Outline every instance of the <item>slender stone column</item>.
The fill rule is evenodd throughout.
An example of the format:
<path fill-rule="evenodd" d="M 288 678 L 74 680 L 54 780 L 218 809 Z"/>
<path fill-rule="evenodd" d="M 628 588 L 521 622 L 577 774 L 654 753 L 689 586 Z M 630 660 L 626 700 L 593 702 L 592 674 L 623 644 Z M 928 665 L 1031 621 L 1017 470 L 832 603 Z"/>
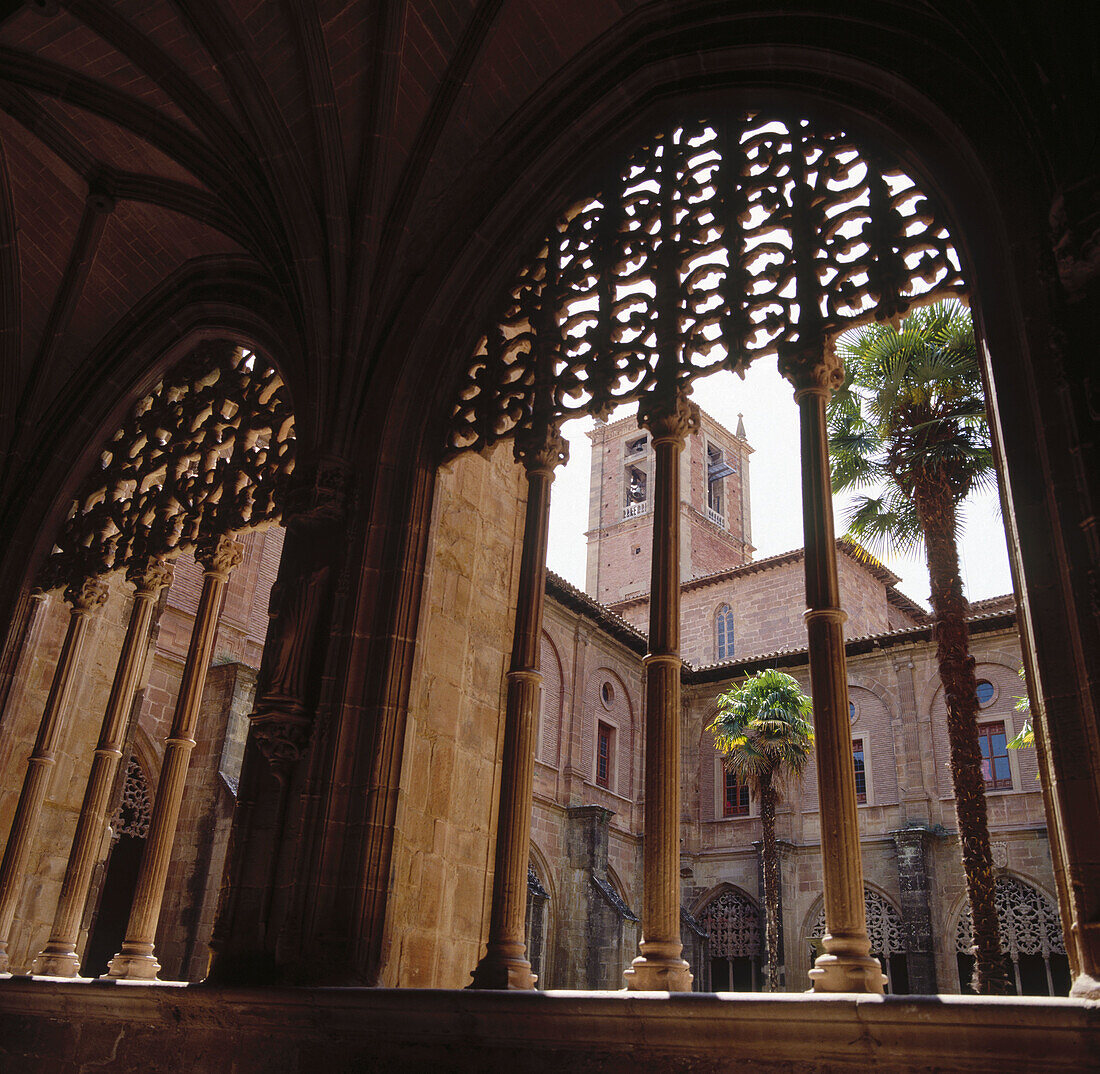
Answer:
<path fill-rule="evenodd" d="M 90 616 L 107 601 L 108 591 L 107 583 L 97 580 L 87 580 L 65 590 L 65 600 L 71 604 L 70 620 L 23 784 L 0 870 L 0 972 L 9 972 L 8 940 L 24 879 L 31 842 L 35 836 L 51 772 L 56 762 L 55 752 L 64 728 L 66 709 Z"/>
<path fill-rule="evenodd" d="M 681 765 L 679 516 L 680 510 L 680 457 L 687 435 L 699 426 L 699 410 L 682 392 L 670 388 L 649 397 L 639 409 L 638 425 L 651 433 L 656 462 L 656 476 L 654 496 L 649 651 L 644 659 L 646 700 L 645 719 L 645 791 L 643 859 L 644 868 L 641 954 L 624 974 L 628 990 L 690 991 L 693 978 L 688 965 L 681 957 L 680 918 L 680 777 Z"/>
<path fill-rule="evenodd" d="M 807 629 L 819 785 L 826 927 L 824 951 L 810 971 L 814 992 L 883 992 L 885 980 L 879 963 L 869 955 L 851 737 L 843 627 L 846 617 L 840 605 L 833 518 L 826 418 L 826 401 L 843 379 L 842 366 L 831 347 L 821 347 L 793 358 L 784 354 L 779 370 L 792 382 L 800 412 L 800 426 L 807 610 L 804 615 Z"/>
<path fill-rule="evenodd" d="M 517 433 L 514 453 L 527 472 L 528 491 L 514 635 L 508 683 L 490 927 L 486 953 L 472 973 L 471 989 L 533 989 L 537 980 L 525 955 L 525 922 L 534 767 L 542 676 L 539 667 L 551 483 L 557 466 L 567 460 L 568 448 L 555 427 L 544 425 L 542 429 Z"/>
<path fill-rule="evenodd" d="M 107 820 L 110 793 L 114 782 L 126 737 L 133 700 L 138 687 L 156 599 L 160 589 L 172 583 L 172 568 L 164 558 L 156 557 L 132 566 L 126 575 L 135 587 L 133 605 L 92 765 L 49 940 L 34 962 L 33 974 L 43 976 L 76 977 L 80 963 L 76 950 L 81 919 L 96 862 L 96 854 Z"/>
<path fill-rule="evenodd" d="M 204 569 L 204 581 L 154 801 L 154 805 L 123 946 L 110 962 L 106 978 L 153 981 L 161 966 L 152 952 L 186 779 L 203 692 L 216 635 L 221 598 L 230 573 L 242 558 L 243 546 L 229 536 L 223 536 L 200 547 L 195 556 Z"/>

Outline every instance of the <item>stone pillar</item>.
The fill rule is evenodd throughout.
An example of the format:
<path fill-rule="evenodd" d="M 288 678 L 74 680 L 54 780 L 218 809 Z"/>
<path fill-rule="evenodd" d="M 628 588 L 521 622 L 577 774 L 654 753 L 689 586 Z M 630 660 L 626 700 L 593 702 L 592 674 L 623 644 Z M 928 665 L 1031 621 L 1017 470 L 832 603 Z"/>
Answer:
<path fill-rule="evenodd" d="M 108 589 L 106 583 L 92 579 L 69 587 L 65 592 L 65 600 L 71 604 L 69 623 L 34 746 L 28 762 L 27 770 L 0 868 L 0 973 L 9 971 L 8 940 L 24 879 L 31 842 L 35 836 L 51 772 L 56 762 L 55 752 L 63 732 L 68 698 L 72 687 L 89 619 L 107 601 Z"/>
<path fill-rule="evenodd" d="M 284 541 L 276 580 L 270 593 L 269 620 L 244 754 L 220 900 L 210 944 L 214 956 L 207 980 L 223 984 L 255 984 L 274 981 L 277 971 L 276 948 L 285 964 L 298 951 L 301 920 L 290 908 L 293 898 L 302 897 L 300 862 L 295 856 L 301 836 L 304 806 L 309 751 L 331 633 L 330 626 L 340 564 L 347 540 L 347 492 L 350 485 L 346 463 L 334 456 L 298 459 L 283 504 Z"/>
<path fill-rule="evenodd" d="M 892 832 L 896 848 L 901 910 L 906 934 L 906 952 L 910 994 L 931 995 L 937 993 L 937 985 L 929 895 L 930 884 L 926 866 L 925 843 L 930 831 L 921 825 Z"/>
<path fill-rule="evenodd" d="M 114 782 L 128 730 L 130 713 L 144 663 L 145 651 L 157 596 L 162 588 L 172 583 L 172 568 L 164 558 L 154 557 L 129 568 L 127 577 L 135 586 L 134 601 L 101 728 L 49 940 L 34 962 L 33 974 L 43 976 L 76 977 L 80 963 L 76 951 L 81 919 L 96 862 L 96 855 L 107 819 L 108 800 Z"/>
<path fill-rule="evenodd" d="M 824 951 L 810 972 L 815 992 L 883 992 L 885 979 L 878 961 L 869 956 L 849 714 L 843 626 L 846 616 L 840 606 L 826 420 L 826 401 L 843 379 L 842 365 L 831 347 L 822 346 L 780 356 L 780 372 L 792 382 L 800 412 L 800 428 L 807 609 L 804 615 L 807 633 L 819 784 L 826 931 L 823 940 Z"/>
<path fill-rule="evenodd" d="M 508 685 L 490 926 L 486 953 L 472 973 L 471 989 L 532 989 L 537 981 L 525 956 L 525 923 L 534 763 L 537 740 L 541 676 L 539 669 L 551 481 L 555 467 L 567 459 L 568 447 L 554 426 L 544 425 L 541 430 L 521 431 L 515 441 L 515 456 L 527 471 L 528 491 L 515 625 Z"/>
<path fill-rule="evenodd" d="M 111 960 L 106 978 L 153 981 L 161 966 L 152 953 L 168 871 L 200 706 L 217 630 L 221 600 L 229 575 L 242 559 L 243 546 L 228 535 L 206 542 L 196 552 L 196 559 L 204 569 L 204 581 L 154 801 L 154 805 L 125 938 L 120 952 Z"/>
<path fill-rule="evenodd" d="M 645 747 L 644 864 L 641 954 L 624 974 L 628 990 L 691 991 L 692 976 L 687 963 L 681 958 L 680 915 L 680 787 L 681 753 L 679 555 L 680 454 L 688 434 L 698 428 L 699 410 L 681 391 L 667 387 L 650 395 L 639 408 L 638 425 L 651 433 L 656 463 L 653 528 L 649 649 L 645 659 Z"/>

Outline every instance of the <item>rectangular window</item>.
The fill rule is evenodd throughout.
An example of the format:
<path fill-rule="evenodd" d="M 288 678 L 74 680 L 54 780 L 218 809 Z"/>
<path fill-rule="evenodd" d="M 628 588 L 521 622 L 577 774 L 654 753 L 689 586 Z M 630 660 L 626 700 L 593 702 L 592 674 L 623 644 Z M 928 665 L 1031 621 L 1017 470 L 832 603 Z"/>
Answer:
<path fill-rule="evenodd" d="M 723 816 L 748 816 L 750 807 L 750 798 L 748 784 L 741 781 L 736 774 L 723 768 L 724 776 Z"/>
<path fill-rule="evenodd" d="M 852 745 L 857 803 L 863 804 L 867 803 L 867 785 L 863 739 L 852 739 Z"/>
<path fill-rule="evenodd" d="M 599 786 L 610 789 L 611 783 L 613 728 L 602 722 L 598 724 L 597 735 L 596 782 Z"/>
<path fill-rule="evenodd" d="M 983 779 L 987 790 L 1011 789 L 1012 783 L 1005 728 L 1003 721 L 978 724 L 978 733 Z"/>

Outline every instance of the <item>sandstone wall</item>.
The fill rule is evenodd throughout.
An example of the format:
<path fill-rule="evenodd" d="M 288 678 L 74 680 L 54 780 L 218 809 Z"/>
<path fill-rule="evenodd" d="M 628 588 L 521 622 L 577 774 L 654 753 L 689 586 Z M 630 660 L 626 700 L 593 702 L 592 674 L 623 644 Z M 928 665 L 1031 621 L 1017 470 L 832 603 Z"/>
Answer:
<path fill-rule="evenodd" d="M 464 455 L 438 474 L 408 718 L 396 826 L 383 984 L 407 987 L 463 988 L 483 952 L 490 903 L 507 665 L 511 646 L 523 526 L 525 483 L 507 442 L 485 457 Z"/>

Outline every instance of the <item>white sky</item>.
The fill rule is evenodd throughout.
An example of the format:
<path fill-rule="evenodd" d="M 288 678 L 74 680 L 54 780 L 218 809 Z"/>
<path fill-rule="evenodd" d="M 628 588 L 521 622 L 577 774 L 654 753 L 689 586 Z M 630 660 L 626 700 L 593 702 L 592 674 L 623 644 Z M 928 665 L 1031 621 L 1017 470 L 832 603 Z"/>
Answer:
<path fill-rule="evenodd" d="M 738 413 L 742 413 L 748 441 L 755 450 L 749 465 L 752 536 L 757 560 L 803 546 L 799 468 L 798 414 L 790 385 L 779 376 L 774 358 L 763 357 L 754 362 L 744 381 L 730 373 L 718 373 L 696 381 L 692 399 L 732 432 L 736 427 Z M 559 471 L 552 487 L 548 567 L 584 590 L 590 458 L 590 442 L 583 430 L 591 428 L 592 418 L 569 421 L 563 429 L 570 443 L 570 462 Z M 974 496 L 965 504 L 964 533 L 959 548 L 964 590 L 971 601 L 1012 592 L 1003 525 L 996 492 Z M 898 588 L 927 607 L 930 588 L 922 552 L 918 559 L 884 559 L 885 565 L 901 578 Z M 844 535 L 843 497 L 834 500 L 836 536 Z M 633 404 L 611 415 L 609 421 L 628 416 L 635 408 Z"/>

